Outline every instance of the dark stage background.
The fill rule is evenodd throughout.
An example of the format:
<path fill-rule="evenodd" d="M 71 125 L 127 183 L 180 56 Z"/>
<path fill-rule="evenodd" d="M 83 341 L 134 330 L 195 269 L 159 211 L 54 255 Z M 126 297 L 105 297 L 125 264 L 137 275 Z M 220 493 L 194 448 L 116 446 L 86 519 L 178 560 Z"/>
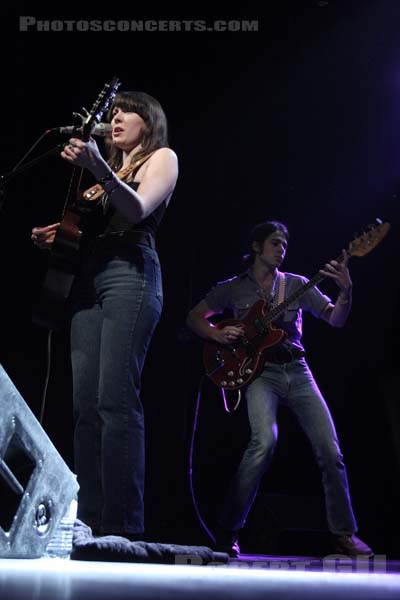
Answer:
<path fill-rule="evenodd" d="M 150 9 L 76 9 L 23 10 L 2 19 L 3 70 L 1 172 L 7 173 L 47 128 L 72 124 L 72 111 L 90 107 L 104 83 L 117 74 L 124 89 L 143 89 L 160 100 L 169 118 L 170 142 L 180 159 L 180 178 L 158 238 L 165 286 L 165 310 L 151 347 L 142 383 L 147 423 L 147 527 L 154 540 L 197 544 L 210 543 L 197 519 L 189 492 L 188 459 L 196 394 L 202 372 L 201 345 L 184 330 L 185 315 L 215 282 L 240 272 L 240 257 L 247 249 L 247 235 L 253 224 L 271 217 L 287 223 L 292 235 L 284 269 L 312 277 L 324 262 L 338 255 L 361 227 L 379 217 L 392 223 L 391 233 L 373 253 L 350 263 L 354 286 L 354 305 L 347 327 L 338 331 L 305 315 L 305 339 L 309 362 L 333 413 L 345 457 L 361 536 L 379 553 L 398 558 L 400 531 L 399 506 L 400 436 L 398 390 L 395 386 L 395 359 L 399 344 L 398 258 L 399 254 L 400 5 L 397 0 L 296 1 L 274 3 L 262 13 L 250 3 L 210 14 L 200 7 L 154 14 Z M 31 326 L 31 307 L 46 270 L 48 257 L 30 245 L 30 227 L 58 220 L 71 172 L 69 165 L 54 155 L 7 183 L 1 224 L 2 296 L 0 361 L 33 411 L 39 416 L 46 366 L 46 330 Z M 269 522 L 285 528 L 295 513 L 298 527 L 317 527 L 322 512 L 320 478 L 305 438 L 285 411 L 280 415 L 280 437 L 276 458 L 262 485 L 244 537 L 250 548 L 251 536 L 264 531 L 267 551 Z M 218 390 L 208 382 L 204 384 L 195 446 L 193 479 L 198 505 L 208 526 L 213 529 L 224 490 L 246 441 L 247 427 L 244 402 L 235 414 L 225 414 Z M 99 19 L 258 20 L 259 32 L 61 32 L 19 31 L 18 15 L 32 15 L 39 19 Z M 63 330 L 54 336 L 51 372 L 43 427 L 72 469 L 71 383 L 67 333 Z M 30 156 L 37 156 L 63 140 L 47 136 Z M 320 288 L 336 297 L 336 288 L 325 281 Z"/>

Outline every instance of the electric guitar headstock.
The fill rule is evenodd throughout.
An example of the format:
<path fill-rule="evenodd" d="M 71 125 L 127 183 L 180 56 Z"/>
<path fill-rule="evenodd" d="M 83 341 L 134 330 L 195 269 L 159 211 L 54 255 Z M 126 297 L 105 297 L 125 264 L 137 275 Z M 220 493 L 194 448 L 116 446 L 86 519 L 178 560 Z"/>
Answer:
<path fill-rule="evenodd" d="M 81 129 L 82 133 L 82 139 L 87 142 L 94 128 L 100 121 L 104 112 L 109 106 L 111 102 L 114 98 L 121 83 L 116 76 L 109 83 L 105 84 L 103 88 L 86 117 L 84 118 Z"/>
<path fill-rule="evenodd" d="M 376 224 L 370 225 L 364 233 L 354 239 L 349 245 L 347 251 L 348 255 L 351 256 L 362 257 L 366 255 L 370 252 L 381 242 L 388 232 L 391 226 L 388 222 L 383 222 L 379 219 L 376 219 Z"/>

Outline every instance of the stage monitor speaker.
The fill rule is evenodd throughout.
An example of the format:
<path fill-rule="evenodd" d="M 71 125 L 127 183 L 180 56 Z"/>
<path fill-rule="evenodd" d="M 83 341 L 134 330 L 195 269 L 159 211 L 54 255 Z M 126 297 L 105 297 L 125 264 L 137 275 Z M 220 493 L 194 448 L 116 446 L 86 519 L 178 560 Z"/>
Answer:
<path fill-rule="evenodd" d="M 43 556 L 56 531 L 77 495 L 79 487 L 75 476 L 65 463 L 1 365 L 0 366 L 0 558 L 37 558 Z"/>

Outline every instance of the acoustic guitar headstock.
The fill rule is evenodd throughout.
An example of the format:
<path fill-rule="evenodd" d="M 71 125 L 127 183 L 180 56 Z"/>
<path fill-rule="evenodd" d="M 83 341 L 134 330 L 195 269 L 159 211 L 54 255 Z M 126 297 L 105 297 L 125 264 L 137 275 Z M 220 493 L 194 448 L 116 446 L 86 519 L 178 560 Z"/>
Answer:
<path fill-rule="evenodd" d="M 107 109 L 114 98 L 120 85 L 120 82 L 116 76 L 109 83 L 105 84 L 103 88 L 86 117 L 82 125 L 82 138 L 86 141 L 88 140 L 93 129 L 100 121 L 105 110 Z"/>

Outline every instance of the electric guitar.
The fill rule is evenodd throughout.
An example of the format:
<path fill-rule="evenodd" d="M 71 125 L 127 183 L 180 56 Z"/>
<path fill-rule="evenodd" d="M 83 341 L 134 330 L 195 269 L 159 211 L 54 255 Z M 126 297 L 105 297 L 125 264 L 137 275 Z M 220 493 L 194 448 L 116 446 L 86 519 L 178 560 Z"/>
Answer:
<path fill-rule="evenodd" d="M 79 264 L 81 232 L 79 226 L 81 219 L 81 214 L 72 208 L 76 198 L 67 198 L 63 208 L 60 224 L 55 236 L 50 253 L 50 265 L 47 271 L 42 288 L 40 297 L 33 310 L 33 321 L 37 324 L 52 329 L 56 329 L 62 326 L 66 300 L 69 296 L 72 284 Z M 76 136 L 88 141 L 93 130 L 100 120 L 114 98 L 120 84 L 118 78 L 114 77 L 109 83 L 105 84 L 90 110 L 86 115 L 77 131 Z"/>
<path fill-rule="evenodd" d="M 264 353 L 278 344 L 286 338 L 286 332 L 274 326 L 274 322 L 286 309 L 289 305 L 300 298 L 309 290 L 325 279 L 324 275 L 318 272 L 315 276 L 284 301 L 269 311 L 268 301 L 261 300 L 257 301 L 243 320 L 233 319 L 223 320 L 215 326 L 220 329 L 228 325 L 243 325 L 243 333 L 240 338 L 231 344 L 221 344 L 211 341 L 205 342 L 203 350 L 203 362 L 206 374 L 219 387 L 230 390 L 237 390 L 247 385 L 257 377 L 263 369 L 265 360 Z M 359 236 L 350 243 L 347 250 L 348 257 L 363 257 L 374 249 L 386 235 L 390 228 L 390 224 L 377 220 L 378 224 L 369 226 L 368 231 Z M 343 262 L 343 253 L 335 261 Z"/>

